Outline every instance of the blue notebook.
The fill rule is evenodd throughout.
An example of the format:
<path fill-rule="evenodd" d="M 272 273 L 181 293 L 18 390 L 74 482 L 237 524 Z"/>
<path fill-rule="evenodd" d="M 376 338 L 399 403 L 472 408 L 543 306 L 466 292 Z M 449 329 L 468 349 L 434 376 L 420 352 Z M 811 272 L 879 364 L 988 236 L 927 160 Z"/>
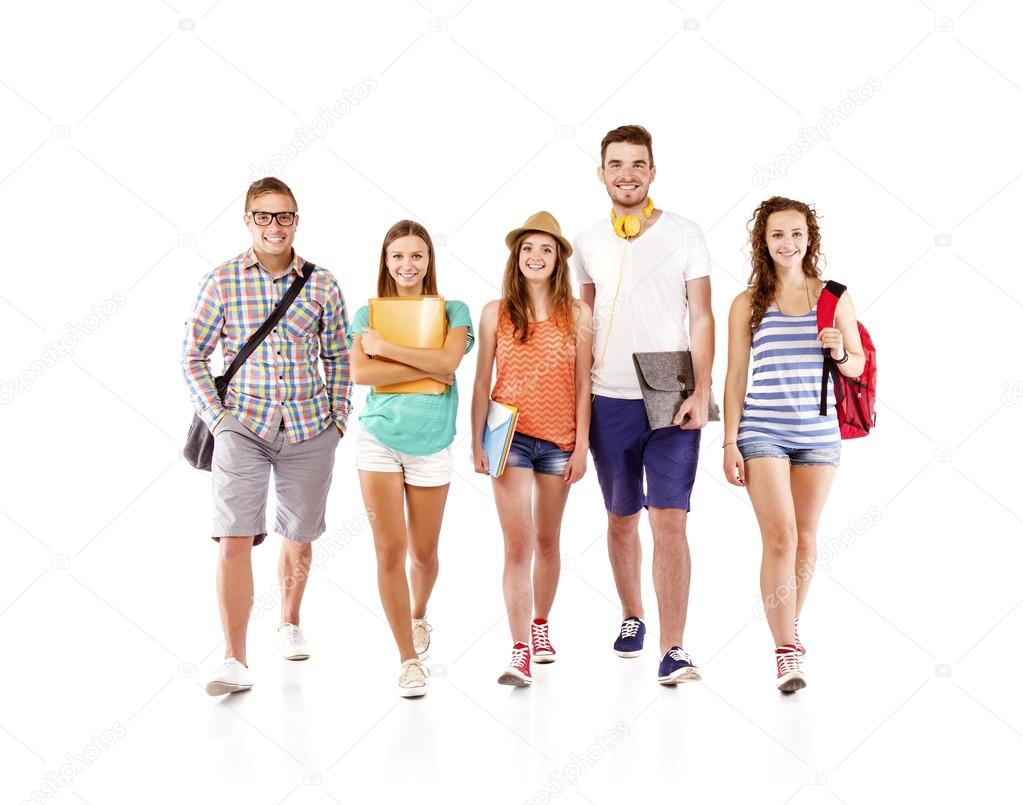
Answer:
<path fill-rule="evenodd" d="M 483 445 L 488 461 L 489 473 L 494 477 L 500 477 L 504 470 L 510 445 L 514 434 L 518 416 L 518 408 L 491 400 L 489 406 L 483 441 Z"/>

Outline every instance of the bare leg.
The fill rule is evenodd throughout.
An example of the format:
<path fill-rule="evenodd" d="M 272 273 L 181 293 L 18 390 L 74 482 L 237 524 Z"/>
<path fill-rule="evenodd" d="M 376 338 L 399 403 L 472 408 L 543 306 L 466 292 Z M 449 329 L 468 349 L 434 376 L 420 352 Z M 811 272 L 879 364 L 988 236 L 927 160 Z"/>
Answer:
<path fill-rule="evenodd" d="M 789 463 L 786 458 L 762 457 L 746 461 L 746 486 L 759 523 L 763 544 L 763 553 L 760 580 L 765 613 L 776 646 L 794 643 L 794 622 L 796 614 L 796 587 L 795 568 L 797 541 L 797 529 L 791 489 Z"/>
<path fill-rule="evenodd" d="M 300 543 L 283 538 L 279 561 L 278 573 L 282 596 L 281 623 L 299 624 L 301 603 L 310 571 L 312 552 L 312 543 Z"/>
<path fill-rule="evenodd" d="M 687 511 L 682 509 L 655 508 L 649 507 L 649 518 L 654 541 L 653 558 L 653 576 L 659 615 L 660 651 L 663 656 L 672 646 L 683 646 L 683 636 L 687 612 L 691 572 L 691 559 L 686 534 Z"/>
<path fill-rule="evenodd" d="M 638 530 L 640 512 L 627 516 L 618 516 L 608 512 L 608 547 L 610 560 L 618 594 L 621 602 L 623 619 L 631 617 L 644 618 L 641 596 L 641 548 Z"/>
<path fill-rule="evenodd" d="M 254 537 L 222 537 L 219 542 L 220 549 L 217 567 L 216 578 L 219 608 L 225 640 L 225 658 L 233 657 L 244 665 L 247 664 L 246 649 L 246 633 L 253 600 L 253 580 L 251 558 Z"/>
<path fill-rule="evenodd" d="M 535 495 L 533 506 L 533 521 L 535 526 L 536 540 L 533 573 L 533 611 L 536 618 L 547 619 L 553 604 L 560 576 L 560 537 L 562 520 L 570 488 L 560 476 L 538 473 L 534 475 Z"/>
<path fill-rule="evenodd" d="M 529 469 L 508 467 L 500 477 L 492 479 L 500 524 L 503 532 L 505 548 L 504 555 L 503 589 L 509 625 L 513 642 L 530 643 L 530 622 L 533 603 L 533 594 L 530 578 L 530 571 L 535 541 L 531 510 L 533 472 Z"/>
<path fill-rule="evenodd" d="M 811 465 L 792 468 L 790 478 L 798 538 L 795 567 L 797 590 L 795 616 L 799 616 L 813 577 L 817 556 L 817 528 L 822 511 L 836 473 L 837 468 L 829 465 Z"/>
<path fill-rule="evenodd" d="M 406 485 L 405 490 L 408 507 L 409 552 L 411 556 L 411 617 L 424 619 L 428 602 L 437 578 L 439 569 L 438 544 L 449 484 L 436 487 L 421 487 Z"/>
<path fill-rule="evenodd" d="M 400 472 L 373 472 L 360 470 L 359 475 L 366 509 L 374 514 L 372 525 L 378 568 L 378 584 L 382 604 L 402 661 L 418 657 L 413 645 L 408 580 L 406 574 L 406 564 L 408 541 L 404 509 L 404 475 Z"/>

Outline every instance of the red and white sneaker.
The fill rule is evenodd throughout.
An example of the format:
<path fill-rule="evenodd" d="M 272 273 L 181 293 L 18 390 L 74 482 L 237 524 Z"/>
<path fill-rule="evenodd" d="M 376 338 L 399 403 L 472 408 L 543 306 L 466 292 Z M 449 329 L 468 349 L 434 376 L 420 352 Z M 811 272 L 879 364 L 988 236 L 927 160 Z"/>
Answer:
<path fill-rule="evenodd" d="M 517 642 L 513 645 L 511 661 L 508 667 L 498 678 L 498 684 L 517 686 L 528 686 L 532 684 L 532 678 L 530 670 L 530 649 L 525 643 Z"/>
<path fill-rule="evenodd" d="M 531 644 L 533 660 L 540 664 L 554 662 L 556 658 L 556 652 L 550 642 L 549 635 L 549 622 L 544 619 L 534 619 L 530 627 Z"/>
<path fill-rule="evenodd" d="M 806 653 L 805 648 L 801 642 L 798 632 L 798 618 L 796 618 L 794 626 L 794 640 L 793 644 L 795 648 L 796 653 L 799 657 L 803 657 Z"/>
<path fill-rule="evenodd" d="M 794 645 L 790 644 L 776 648 L 776 658 L 778 674 L 777 683 L 778 690 L 784 693 L 792 693 L 806 687 L 806 682 L 802 669 L 799 657 L 795 650 Z"/>

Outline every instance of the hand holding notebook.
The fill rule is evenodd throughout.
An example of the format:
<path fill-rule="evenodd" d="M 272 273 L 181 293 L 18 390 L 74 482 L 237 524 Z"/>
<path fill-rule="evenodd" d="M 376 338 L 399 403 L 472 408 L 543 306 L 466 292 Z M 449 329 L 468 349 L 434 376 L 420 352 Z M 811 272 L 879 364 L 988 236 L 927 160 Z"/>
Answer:
<path fill-rule="evenodd" d="M 493 477 L 500 477 L 504 470 L 509 449 L 513 438 L 518 417 L 518 408 L 492 400 L 489 404 L 487 419 L 484 427 L 483 442 L 483 447 L 487 457 L 489 472 Z"/>

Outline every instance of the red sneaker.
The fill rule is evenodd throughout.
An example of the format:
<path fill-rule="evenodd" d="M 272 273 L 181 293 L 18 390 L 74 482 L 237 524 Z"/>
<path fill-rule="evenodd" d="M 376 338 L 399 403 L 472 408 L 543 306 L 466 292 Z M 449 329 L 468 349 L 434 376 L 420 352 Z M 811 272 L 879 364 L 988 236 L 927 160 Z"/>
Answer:
<path fill-rule="evenodd" d="M 776 650 L 776 659 L 778 672 L 777 685 L 778 690 L 784 693 L 792 693 L 806 687 L 806 681 L 802 671 L 800 660 L 793 645 L 780 646 Z"/>
<path fill-rule="evenodd" d="M 547 620 L 543 619 L 534 619 L 530 627 L 530 632 L 532 648 L 532 653 L 534 661 L 538 663 L 550 663 L 555 661 L 556 657 L 556 651 L 552 646 L 549 639 L 549 624 Z"/>
<path fill-rule="evenodd" d="M 513 645 L 511 663 L 498 679 L 499 684 L 518 686 L 528 686 L 532 684 L 530 669 L 529 647 L 525 643 L 517 642 Z"/>

